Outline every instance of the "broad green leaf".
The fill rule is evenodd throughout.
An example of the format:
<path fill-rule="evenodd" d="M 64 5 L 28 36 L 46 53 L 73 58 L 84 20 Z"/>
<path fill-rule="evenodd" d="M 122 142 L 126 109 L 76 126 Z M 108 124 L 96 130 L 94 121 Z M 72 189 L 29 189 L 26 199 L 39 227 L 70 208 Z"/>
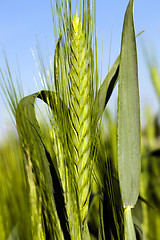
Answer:
<path fill-rule="evenodd" d="M 118 168 L 120 185 L 123 204 L 124 208 L 128 206 L 133 207 L 137 200 L 139 192 L 140 168 L 140 105 L 139 98 L 138 75 L 136 41 L 133 16 L 133 10 L 134 0 L 130 0 L 126 11 L 123 28 L 121 48 L 120 61 L 119 77 L 118 100 L 117 125 L 117 145 Z"/>
<path fill-rule="evenodd" d="M 44 220 L 47 224 L 46 227 L 51 224 L 56 226 L 52 226 L 53 230 L 47 229 L 47 235 L 51 239 L 63 239 L 63 233 L 66 239 L 70 239 L 68 231 L 65 208 L 63 193 L 61 187 L 58 175 L 50 155 L 45 146 L 41 135 L 41 131 L 35 114 L 35 101 L 38 96 L 40 98 L 48 104 L 51 102 L 50 106 L 54 112 L 55 108 L 56 102 L 56 94 L 49 91 L 41 91 L 40 93 L 36 93 L 28 96 L 22 99 L 19 103 L 17 108 L 16 117 L 17 127 L 20 139 L 28 162 L 31 161 L 39 193 L 42 198 L 42 207 L 44 212 L 43 217 L 46 219 Z M 63 231 L 62 234 L 61 227 Z M 49 230 L 49 236 L 48 234 Z"/>
<path fill-rule="evenodd" d="M 96 109 L 95 109 L 97 116 L 97 121 L 98 121 L 102 114 L 109 100 L 114 88 L 116 84 L 118 79 L 119 67 L 119 63 L 120 57 L 118 57 L 113 65 L 111 69 L 105 78 L 103 82 L 100 87 L 99 91 L 98 92 L 98 98 L 96 99 L 95 106 Z"/>

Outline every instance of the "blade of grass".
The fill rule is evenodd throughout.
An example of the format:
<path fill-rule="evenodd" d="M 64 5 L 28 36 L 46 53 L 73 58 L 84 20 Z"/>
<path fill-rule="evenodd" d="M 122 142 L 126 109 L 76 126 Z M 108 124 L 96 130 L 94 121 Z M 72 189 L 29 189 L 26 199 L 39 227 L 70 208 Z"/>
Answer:
<path fill-rule="evenodd" d="M 133 15 L 133 7 L 134 1 L 130 0 L 125 16 L 123 29 L 121 50 L 120 61 L 119 82 L 118 97 L 117 132 L 118 158 L 119 177 L 120 183 L 123 202 L 123 207 L 128 206 L 133 207 L 137 201 L 139 189 L 140 169 L 140 116 L 138 78 L 137 55 L 136 46 L 136 42 L 134 26 Z"/>
<path fill-rule="evenodd" d="M 119 63 L 120 57 L 118 57 L 113 65 L 111 69 L 105 78 L 98 92 L 98 97 L 95 101 L 95 111 L 97 115 L 96 116 L 96 120 L 98 121 L 102 114 L 109 100 L 115 86 L 118 80 L 119 67 Z"/>
<path fill-rule="evenodd" d="M 34 106 L 36 97 L 44 99 L 50 98 L 50 95 L 52 95 L 51 97 L 53 105 L 54 106 L 55 99 L 53 94 L 49 91 L 42 91 L 42 93 L 36 93 L 28 96 L 22 99 L 18 105 L 16 117 L 17 127 L 22 144 L 28 161 L 31 161 L 32 163 L 39 193 L 42 198 L 43 203 L 42 206 L 43 210 L 43 214 L 46 230 L 46 236 L 50 237 L 50 239 L 54 239 L 55 236 L 58 239 L 63 239 L 63 233 L 69 240 L 69 234 L 67 229 L 67 225 L 64 200 L 63 194 L 57 173 L 49 153 L 46 148 L 43 142 L 41 135 L 41 131 L 36 118 L 35 114 L 35 110 Z M 63 232 L 62 234 L 61 228 L 62 227 Z M 54 222 L 54 227 L 52 226 Z"/>
<path fill-rule="evenodd" d="M 118 169 L 120 185 L 121 192 L 124 210 L 124 234 L 126 240 L 136 239 L 136 237 L 132 218 L 131 209 L 136 204 L 138 197 L 139 192 L 140 170 L 140 105 L 139 99 L 138 76 L 137 56 L 136 43 L 136 39 L 134 26 L 133 11 L 134 0 L 130 0 L 125 15 L 122 36 L 119 73 L 118 103 L 117 122 L 117 145 Z"/>

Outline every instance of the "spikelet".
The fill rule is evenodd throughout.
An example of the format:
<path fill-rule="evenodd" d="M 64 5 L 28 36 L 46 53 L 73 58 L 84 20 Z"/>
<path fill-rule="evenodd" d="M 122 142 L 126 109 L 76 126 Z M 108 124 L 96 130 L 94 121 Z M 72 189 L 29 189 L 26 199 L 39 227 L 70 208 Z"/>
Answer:
<path fill-rule="evenodd" d="M 70 135 L 70 140 L 72 143 L 72 155 L 74 159 L 76 180 L 78 190 L 79 206 L 81 214 L 81 218 L 82 224 L 86 217 L 88 209 L 88 205 L 90 189 L 90 159 L 91 137 L 90 133 L 91 123 L 91 92 L 90 69 L 90 53 L 86 38 L 82 28 L 81 22 L 78 16 L 77 11 L 72 22 L 72 27 L 70 39 L 71 39 L 70 46 L 70 111 L 70 120 L 72 128 Z"/>

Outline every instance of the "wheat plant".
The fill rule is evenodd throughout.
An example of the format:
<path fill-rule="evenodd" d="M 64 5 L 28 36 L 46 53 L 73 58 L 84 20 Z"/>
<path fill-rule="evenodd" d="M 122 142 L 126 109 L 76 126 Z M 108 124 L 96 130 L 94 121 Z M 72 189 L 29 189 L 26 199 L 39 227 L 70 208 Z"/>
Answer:
<path fill-rule="evenodd" d="M 23 152 L 23 163 L 25 174 L 28 210 L 25 216 L 28 222 L 28 234 L 22 237 L 17 229 L 17 239 L 54 239 L 65 240 L 72 239 L 77 240 L 86 239 L 120 239 L 131 240 L 142 237 L 138 227 L 133 221 L 131 210 L 136 204 L 139 193 L 140 163 L 140 123 L 138 77 L 136 42 L 133 14 L 134 1 L 130 0 L 125 15 L 122 35 L 121 52 L 114 64 L 99 88 L 99 79 L 95 14 L 96 2 L 88 0 L 77 1 L 76 9 L 73 13 L 71 0 L 54 0 L 51 5 L 56 45 L 54 59 L 50 63 L 49 67 L 45 65 L 41 52 L 37 52 L 40 71 L 40 77 L 45 88 L 39 92 L 23 97 L 17 93 L 13 84 L 9 68 L 7 63 L 9 78 L 6 78 L 1 70 L 2 81 L 1 85 L 15 118 L 19 139 Z M 119 79 L 117 126 L 114 132 L 114 139 L 118 139 L 109 154 L 105 143 L 102 138 L 101 126 L 103 113 L 112 94 L 114 87 Z M 49 144 L 46 143 L 42 130 L 37 119 L 35 108 L 37 98 L 41 99 L 48 107 L 48 114 L 50 122 L 48 138 Z M 93 237 L 89 223 L 91 216 L 91 207 L 96 195 L 98 199 L 98 210 L 96 228 L 96 236 Z M 97 193 L 93 195 L 93 181 L 96 186 Z M 15 226 L 19 226 L 19 220 Z M 15 234 L 13 230 L 11 237 Z"/>

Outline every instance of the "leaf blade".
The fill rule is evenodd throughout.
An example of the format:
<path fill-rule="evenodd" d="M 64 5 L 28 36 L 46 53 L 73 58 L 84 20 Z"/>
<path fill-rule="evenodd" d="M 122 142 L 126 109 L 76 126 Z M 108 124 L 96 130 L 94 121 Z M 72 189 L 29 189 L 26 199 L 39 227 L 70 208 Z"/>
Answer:
<path fill-rule="evenodd" d="M 98 96 L 96 100 L 95 101 L 95 111 L 97 115 L 96 116 L 96 120 L 98 121 L 102 114 L 109 100 L 115 86 L 118 80 L 119 66 L 119 64 L 120 56 L 118 56 L 115 62 L 107 75 L 104 80 L 100 87 L 99 91 L 98 92 Z"/>
<path fill-rule="evenodd" d="M 135 32 L 134 28 L 133 9 L 134 0 L 130 0 L 126 11 L 123 28 L 120 61 L 119 79 L 118 100 L 117 127 L 117 134 L 118 166 L 120 185 L 123 203 L 124 207 L 128 206 L 133 207 L 137 201 L 139 189 L 140 169 L 140 109 L 138 81 L 138 74 L 136 42 Z"/>
<path fill-rule="evenodd" d="M 55 111 L 56 99 L 56 94 L 51 91 L 42 91 L 37 93 L 30 95 L 24 98 L 19 102 L 16 113 L 16 117 L 17 127 L 19 135 L 25 154 L 27 158 L 28 162 L 31 161 L 39 193 L 42 198 L 42 211 L 44 222 L 51 221 L 50 223 L 45 226 L 45 230 L 46 236 L 52 238 L 57 237 L 57 239 L 65 239 L 64 238 L 71 239 L 68 231 L 68 224 L 66 216 L 67 216 L 65 206 L 63 192 L 61 186 L 59 177 L 50 155 L 46 148 L 41 135 L 41 131 L 40 127 L 36 118 L 35 109 L 35 101 L 37 97 L 41 99 L 45 102 Z M 56 225 L 53 229 L 48 227 L 47 225 L 52 224 Z M 51 101 L 52 99 L 52 104 L 49 104 L 48 99 Z"/>

